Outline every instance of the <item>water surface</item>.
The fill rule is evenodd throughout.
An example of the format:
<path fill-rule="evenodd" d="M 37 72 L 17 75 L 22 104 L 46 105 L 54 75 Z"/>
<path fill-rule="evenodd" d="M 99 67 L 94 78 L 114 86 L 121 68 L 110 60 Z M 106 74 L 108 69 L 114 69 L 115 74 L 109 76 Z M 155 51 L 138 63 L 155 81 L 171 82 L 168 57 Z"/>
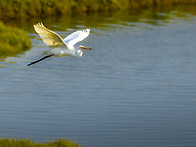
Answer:
<path fill-rule="evenodd" d="M 3 59 L 0 63 L 3 67 L 0 68 L 0 75 L 1 79 L 0 88 L 0 137 L 29 138 L 35 141 L 50 141 L 61 138 L 65 138 L 73 140 L 86 147 L 106 147 L 149 146 L 153 147 L 168 146 L 196 146 L 196 75 L 196 44 L 195 40 L 196 28 L 196 16 L 192 13 L 185 13 L 175 9 L 173 10 L 147 10 L 144 12 L 131 13 L 127 12 L 117 12 L 110 14 L 96 14 L 48 19 L 44 19 L 43 22 L 47 27 L 55 31 L 64 37 L 76 30 L 86 28 L 91 28 L 91 34 L 87 39 L 79 44 L 93 48 L 93 51 L 84 51 L 83 58 L 62 57 L 60 58 L 54 57 L 29 67 L 26 66 L 31 61 L 36 60 L 42 57 L 42 52 L 47 50 L 48 48 L 34 31 L 32 26 L 34 22 L 30 21 L 23 27 L 28 31 L 32 41 L 32 48 L 23 54 Z"/>

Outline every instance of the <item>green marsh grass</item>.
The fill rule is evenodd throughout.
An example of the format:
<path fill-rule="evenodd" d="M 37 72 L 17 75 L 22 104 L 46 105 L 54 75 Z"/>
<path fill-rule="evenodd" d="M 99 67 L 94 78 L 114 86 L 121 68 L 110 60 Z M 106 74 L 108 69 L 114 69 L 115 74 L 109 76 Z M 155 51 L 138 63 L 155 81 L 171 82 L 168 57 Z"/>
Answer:
<path fill-rule="evenodd" d="M 81 13 L 86 12 L 86 13 L 94 11 L 104 11 L 119 10 L 123 10 L 139 8 L 151 7 L 164 6 L 179 4 L 196 4 L 196 0 L 1 0 L 0 3 L 0 18 L 20 18 L 39 17 L 60 15 L 64 15 L 70 13 Z"/>
<path fill-rule="evenodd" d="M 4 139 L 0 139 L 0 147 L 82 147 L 82 146 L 75 143 L 69 140 L 64 139 L 60 139 L 56 141 L 45 143 L 37 143 L 27 139 L 19 139 L 21 140 L 15 139 L 10 139 L 6 138 Z"/>
<path fill-rule="evenodd" d="M 0 57 L 12 56 L 23 52 L 27 50 L 31 47 L 31 43 L 30 38 L 25 31 L 22 30 L 14 27 L 11 27 L 7 26 L 0 21 Z"/>

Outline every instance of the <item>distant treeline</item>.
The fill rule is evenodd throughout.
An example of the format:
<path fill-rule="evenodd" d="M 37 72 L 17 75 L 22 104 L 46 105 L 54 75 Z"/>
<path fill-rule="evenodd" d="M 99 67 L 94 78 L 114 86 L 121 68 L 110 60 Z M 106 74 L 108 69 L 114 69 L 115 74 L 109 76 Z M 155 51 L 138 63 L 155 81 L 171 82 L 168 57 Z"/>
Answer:
<path fill-rule="evenodd" d="M 0 3 L 0 18 L 6 17 L 9 18 L 16 18 L 35 17 L 39 17 L 55 15 L 61 15 L 69 13 L 79 13 L 97 11 L 107 11 L 125 9 L 131 9 L 149 7 L 165 6 L 177 4 L 196 4 L 196 0 L 1 0 Z"/>

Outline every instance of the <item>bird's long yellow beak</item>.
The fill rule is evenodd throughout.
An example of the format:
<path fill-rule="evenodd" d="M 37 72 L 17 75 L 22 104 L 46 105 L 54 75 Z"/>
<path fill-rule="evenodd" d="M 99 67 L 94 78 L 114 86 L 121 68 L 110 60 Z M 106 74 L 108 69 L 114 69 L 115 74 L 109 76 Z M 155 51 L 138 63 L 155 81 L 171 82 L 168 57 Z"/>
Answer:
<path fill-rule="evenodd" d="M 87 47 L 81 46 L 81 49 L 92 50 L 92 49 Z"/>

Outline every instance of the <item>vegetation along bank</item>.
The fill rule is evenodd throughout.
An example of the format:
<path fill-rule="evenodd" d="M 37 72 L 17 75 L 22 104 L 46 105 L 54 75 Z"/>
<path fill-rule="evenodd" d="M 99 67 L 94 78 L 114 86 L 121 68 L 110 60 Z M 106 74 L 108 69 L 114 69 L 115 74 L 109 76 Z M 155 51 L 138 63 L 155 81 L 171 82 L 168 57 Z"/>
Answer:
<path fill-rule="evenodd" d="M 33 142 L 27 139 L 20 139 L 22 140 L 14 139 L 10 139 L 6 138 L 4 139 L 0 139 L 0 146 L 3 147 L 81 147 L 81 146 L 69 140 L 64 139 L 60 139 L 57 141 L 45 143 L 39 143 Z"/>
<path fill-rule="evenodd" d="M 26 32 L 18 28 L 12 27 L 7 26 L 0 21 L 0 57 L 12 56 L 16 54 L 21 53 L 29 49 L 30 49 L 31 45 L 30 37 L 28 36 Z"/>
<path fill-rule="evenodd" d="M 9 18 L 15 18 L 36 17 L 40 17 L 54 15 L 63 15 L 69 13 L 80 12 L 86 12 L 86 13 L 94 11 L 107 11 L 125 9 L 123 10 L 129 9 L 142 8 L 146 7 L 150 7 L 165 6 L 179 4 L 196 4 L 196 0 L 1 0 L 0 3 L 0 18 L 6 17 Z"/>

